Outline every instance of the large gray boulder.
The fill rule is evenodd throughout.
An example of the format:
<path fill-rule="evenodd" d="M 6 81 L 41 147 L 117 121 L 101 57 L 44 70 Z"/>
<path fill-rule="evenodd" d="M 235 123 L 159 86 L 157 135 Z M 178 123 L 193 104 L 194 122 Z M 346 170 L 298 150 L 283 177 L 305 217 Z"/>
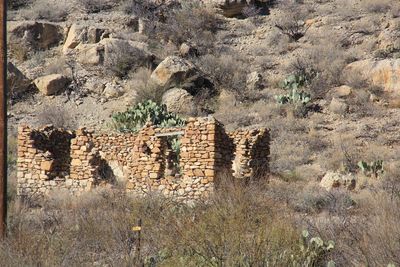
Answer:
<path fill-rule="evenodd" d="M 7 85 L 9 92 L 10 95 L 12 96 L 20 94 L 28 90 L 31 83 L 31 82 L 15 65 L 8 61 L 7 66 Z"/>
<path fill-rule="evenodd" d="M 193 101 L 193 96 L 189 94 L 186 90 L 178 88 L 173 88 L 164 93 L 163 97 L 162 98 L 162 103 L 166 105 L 168 111 L 171 112 L 184 115 L 192 115 L 195 110 L 194 99 Z"/>

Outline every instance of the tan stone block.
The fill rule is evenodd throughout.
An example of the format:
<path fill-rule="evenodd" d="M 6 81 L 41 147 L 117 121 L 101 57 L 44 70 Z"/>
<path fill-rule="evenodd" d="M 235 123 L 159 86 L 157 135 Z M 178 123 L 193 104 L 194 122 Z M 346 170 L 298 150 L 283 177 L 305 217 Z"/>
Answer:
<path fill-rule="evenodd" d="M 198 169 L 194 169 L 193 172 L 194 176 L 198 176 L 199 177 L 204 176 L 204 174 L 202 170 Z"/>
<path fill-rule="evenodd" d="M 83 162 L 79 159 L 73 159 L 71 162 L 71 166 L 80 166 L 82 163 Z"/>
<path fill-rule="evenodd" d="M 214 170 L 206 169 L 205 172 L 205 176 L 209 177 L 213 177 L 214 175 Z"/>
<path fill-rule="evenodd" d="M 149 174 L 150 179 L 157 179 L 159 177 L 158 174 L 159 173 L 153 173 L 155 172 Z"/>
<path fill-rule="evenodd" d="M 37 149 L 31 148 L 29 148 L 28 151 L 28 153 L 35 154 L 37 153 Z"/>
<path fill-rule="evenodd" d="M 135 188 L 135 184 L 130 181 L 126 183 L 126 189 L 131 190 Z"/>
<path fill-rule="evenodd" d="M 52 170 L 53 162 L 55 161 L 51 160 L 49 161 L 45 161 L 41 162 L 40 167 L 41 170 L 47 171 L 51 171 Z"/>

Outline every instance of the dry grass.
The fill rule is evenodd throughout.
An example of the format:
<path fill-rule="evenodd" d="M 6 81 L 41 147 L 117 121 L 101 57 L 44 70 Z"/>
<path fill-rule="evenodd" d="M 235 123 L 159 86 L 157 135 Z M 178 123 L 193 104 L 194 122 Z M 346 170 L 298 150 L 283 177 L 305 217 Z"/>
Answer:
<path fill-rule="evenodd" d="M 381 190 L 377 194 L 366 191 L 358 195 L 339 190 L 328 192 L 304 180 L 294 179 L 289 182 L 273 179 L 268 185 L 257 184 L 245 186 L 222 180 L 215 195 L 205 202 L 199 202 L 194 205 L 184 205 L 154 194 L 141 199 L 132 198 L 119 191 L 98 191 L 75 198 L 59 193 L 39 203 L 40 209 L 11 202 L 8 229 L 8 238 L 0 246 L 0 261 L 10 266 L 111 265 L 132 266 L 137 264 L 135 256 L 137 239 L 130 229 L 139 217 L 143 221 L 141 257 L 146 266 L 233 266 L 239 263 L 245 266 L 291 266 L 296 258 L 299 264 L 305 264 L 306 256 L 301 252 L 299 238 L 301 230 L 308 229 L 312 236 L 321 236 L 325 241 L 334 240 L 336 245 L 332 253 L 318 254 L 312 266 L 324 266 L 328 260 L 333 260 L 340 266 L 360 265 L 385 266 L 390 263 L 399 264 L 400 234 L 399 216 L 400 200 L 398 195 L 392 195 Z"/>

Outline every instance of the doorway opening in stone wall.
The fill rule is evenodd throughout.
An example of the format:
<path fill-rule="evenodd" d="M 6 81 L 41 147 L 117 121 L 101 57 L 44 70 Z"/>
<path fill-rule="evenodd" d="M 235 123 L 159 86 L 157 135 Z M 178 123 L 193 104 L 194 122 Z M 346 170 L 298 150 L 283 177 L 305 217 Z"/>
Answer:
<path fill-rule="evenodd" d="M 181 143 L 180 138 L 183 132 L 174 132 L 170 133 L 156 134 L 156 136 L 163 139 L 163 143 L 165 143 L 163 154 L 165 159 L 165 167 L 163 177 L 167 178 L 168 177 L 173 178 L 180 177 L 181 173 L 180 164 L 180 153 Z"/>

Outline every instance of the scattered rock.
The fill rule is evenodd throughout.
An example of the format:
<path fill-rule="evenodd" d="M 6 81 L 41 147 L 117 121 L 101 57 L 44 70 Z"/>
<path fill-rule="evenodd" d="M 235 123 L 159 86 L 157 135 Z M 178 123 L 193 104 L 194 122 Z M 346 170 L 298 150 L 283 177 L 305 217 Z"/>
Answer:
<path fill-rule="evenodd" d="M 103 92 L 105 88 L 105 83 L 98 79 L 91 79 L 86 82 L 85 87 L 87 90 L 96 94 L 101 95 Z"/>
<path fill-rule="evenodd" d="M 7 66 L 7 85 L 12 96 L 13 95 L 17 95 L 24 92 L 29 89 L 31 82 L 15 65 L 8 61 Z"/>
<path fill-rule="evenodd" d="M 335 188 L 342 187 L 343 187 L 349 190 L 353 190 L 355 188 L 356 184 L 356 179 L 354 175 L 350 174 L 346 174 L 346 175 L 338 173 L 332 172 L 327 172 L 320 182 L 320 186 L 324 188 L 329 191 Z"/>
<path fill-rule="evenodd" d="M 50 74 L 52 75 L 43 76 L 38 78 L 34 80 L 34 83 L 41 93 L 47 96 L 53 95 L 60 92 L 66 88 L 70 82 L 68 78 L 60 74 Z"/>
<path fill-rule="evenodd" d="M 195 108 L 194 105 L 193 96 L 190 95 L 186 90 L 178 88 L 174 88 L 169 90 L 165 93 L 164 94 L 162 98 L 162 103 L 166 105 L 168 111 L 180 114 L 188 115 L 192 114 Z"/>
<path fill-rule="evenodd" d="M 349 108 L 348 104 L 344 101 L 334 97 L 331 102 L 329 106 L 329 110 L 334 113 L 337 114 L 342 115 L 349 112 Z"/>
<path fill-rule="evenodd" d="M 258 90 L 262 89 L 263 83 L 263 78 L 261 74 L 256 71 L 254 71 L 247 75 L 246 83 L 248 91 L 249 90 Z"/>
<path fill-rule="evenodd" d="M 59 25 L 56 24 L 45 22 L 25 21 L 23 22 L 11 22 L 7 24 L 9 39 L 10 37 L 10 43 L 16 42 L 20 43 L 22 42 L 26 45 L 32 50 L 43 49 L 47 49 L 58 44 L 63 41 L 64 37 L 63 38 L 64 29 Z"/>
<path fill-rule="evenodd" d="M 199 55 L 198 54 L 198 50 L 193 46 L 189 44 L 185 43 L 183 43 L 180 47 L 179 52 L 181 57 L 185 58 L 195 56 Z"/>
<path fill-rule="evenodd" d="M 108 98 L 115 98 L 120 96 L 124 94 L 124 90 L 123 90 L 122 86 L 119 85 L 114 83 L 107 83 L 103 92 L 103 95 Z"/>

